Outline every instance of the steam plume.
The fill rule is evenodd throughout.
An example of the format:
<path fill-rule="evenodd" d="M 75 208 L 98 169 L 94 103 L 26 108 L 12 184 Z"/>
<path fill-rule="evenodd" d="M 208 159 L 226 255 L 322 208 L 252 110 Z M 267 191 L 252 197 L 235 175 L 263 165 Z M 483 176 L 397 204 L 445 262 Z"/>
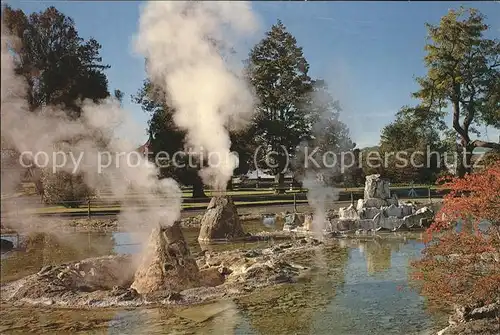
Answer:
<path fill-rule="evenodd" d="M 238 74 L 238 69 L 230 66 L 229 54 L 224 55 L 224 51 L 232 47 L 236 39 L 256 31 L 258 25 L 249 4 L 242 2 L 218 2 L 178 1 L 161 2 L 149 2 L 141 14 L 136 42 L 137 50 L 147 58 L 147 70 L 152 81 L 166 92 L 167 98 L 177 110 L 173 120 L 180 128 L 187 131 L 187 141 L 195 153 L 205 152 L 216 158 L 214 162 L 209 160 L 209 167 L 202 169 L 200 173 L 205 183 L 220 191 L 225 190 L 227 184 L 238 164 L 237 156 L 230 153 L 229 127 L 236 128 L 242 127 L 253 112 L 253 97 L 247 85 Z"/>
<path fill-rule="evenodd" d="M 63 106 L 45 106 L 42 111 L 30 111 L 26 97 L 27 85 L 23 78 L 15 74 L 15 61 L 7 46 L 17 41 L 10 35 L 2 24 L 1 93 L 2 144 L 9 146 L 19 152 L 45 153 L 51 159 L 57 151 L 66 153 L 67 163 L 57 167 L 57 171 L 64 171 L 72 173 L 82 173 L 88 186 L 98 189 L 107 184 L 113 195 L 123 202 L 120 220 L 124 223 L 146 222 L 152 226 L 160 223 L 168 226 L 180 217 L 181 201 L 181 192 L 177 184 L 171 179 L 158 180 L 155 166 L 138 155 L 133 155 L 135 148 L 133 143 L 113 138 L 113 128 L 116 124 L 126 121 L 127 112 L 123 110 L 115 99 L 107 99 L 97 104 L 86 101 L 81 102 L 82 117 L 76 120 L 67 118 Z M 126 197 L 131 188 L 141 194 L 141 201 L 148 205 L 138 210 L 136 201 Z M 46 168 L 56 168 L 56 162 L 50 159 Z M 78 142 L 72 141 L 62 143 L 61 140 L 80 138 Z M 101 143 L 104 136 L 109 143 L 105 146 Z M 169 195 L 168 201 L 161 195 Z M 108 158 L 112 158 L 112 164 L 108 163 Z M 75 160 L 67 158 L 72 156 Z"/>

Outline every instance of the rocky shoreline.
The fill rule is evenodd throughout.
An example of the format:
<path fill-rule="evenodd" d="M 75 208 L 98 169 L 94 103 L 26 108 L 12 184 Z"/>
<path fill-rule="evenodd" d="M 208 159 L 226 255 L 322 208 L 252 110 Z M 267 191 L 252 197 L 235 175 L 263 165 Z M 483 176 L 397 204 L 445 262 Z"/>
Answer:
<path fill-rule="evenodd" d="M 138 224 L 133 227 L 121 225 L 117 219 L 59 219 L 54 219 L 39 218 L 35 222 L 31 222 L 29 227 L 16 227 L 2 224 L 1 229 L 2 234 L 11 234 L 27 232 L 42 232 L 47 231 L 70 232 L 113 232 L 141 230 L 146 227 L 150 230 L 150 226 L 143 224 Z M 179 220 L 182 228 L 195 228 L 200 227 L 203 216 L 202 214 L 198 215 L 186 217 Z M 239 216 L 240 221 L 253 221 L 262 219 L 262 214 L 244 214 Z"/>
<path fill-rule="evenodd" d="M 329 245 L 311 238 L 301 238 L 291 242 L 279 244 L 269 248 L 257 250 L 236 250 L 217 253 L 205 251 L 193 258 L 199 269 L 199 284 L 183 290 L 156 290 L 150 293 L 141 294 L 131 287 L 137 267 L 137 260 L 130 256 L 107 256 L 87 259 L 83 261 L 44 267 L 37 273 L 2 286 L 1 291 L 2 302 L 16 305 L 36 305 L 71 308 L 126 307 L 165 305 L 192 305 L 220 299 L 240 297 L 251 293 L 260 288 L 305 280 L 312 268 L 308 265 L 313 254 L 321 249 L 326 252 L 337 253 L 341 249 L 336 245 Z"/>
<path fill-rule="evenodd" d="M 449 325 L 445 328 L 439 331 L 436 335 L 495 335 L 500 334 L 500 297 L 498 301 L 480 306 L 456 307 L 454 313 L 449 318 Z"/>

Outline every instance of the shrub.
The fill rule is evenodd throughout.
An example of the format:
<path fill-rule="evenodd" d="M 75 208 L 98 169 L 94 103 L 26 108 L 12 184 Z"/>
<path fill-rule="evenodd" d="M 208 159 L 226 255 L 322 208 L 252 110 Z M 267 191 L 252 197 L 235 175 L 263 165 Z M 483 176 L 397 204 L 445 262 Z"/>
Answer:
<path fill-rule="evenodd" d="M 43 197 L 44 202 L 48 204 L 53 204 L 62 205 L 66 207 L 76 208 L 85 203 L 89 197 L 93 196 L 94 192 L 88 187 L 84 181 L 83 175 L 77 175 L 62 171 L 55 173 L 49 170 L 42 170 Z"/>
<path fill-rule="evenodd" d="M 421 280 L 421 286 L 422 294 L 432 302 L 451 306 L 456 305 L 467 306 L 488 304 L 500 298 L 500 160 L 488 167 L 462 178 L 448 178 L 441 187 L 452 190 L 449 194 L 444 197 L 443 204 L 427 234 L 427 245 L 423 252 L 423 258 L 413 263 L 415 270 L 413 277 Z M 480 224 L 484 225 L 485 221 L 490 225 L 488 229 L 481 228 Z"/>

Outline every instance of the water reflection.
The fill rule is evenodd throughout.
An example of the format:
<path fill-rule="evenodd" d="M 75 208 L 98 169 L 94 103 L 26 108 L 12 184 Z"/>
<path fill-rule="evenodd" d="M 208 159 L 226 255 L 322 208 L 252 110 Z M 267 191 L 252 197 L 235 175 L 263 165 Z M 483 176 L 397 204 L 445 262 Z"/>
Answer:
<path fill-rule="evenodd" d="M 349 260 L 345 271 L 343 284 L 339 288 L 335 298 L 331 300 L 325 312 L 319 315 L 314 321 L 314 333 L 325 333 L 329 331 L 333 334 L 358 334 L 362 333 L 381 334 L 410 334 L 417 333 L 430 328 L 435 324 L 432 318 L 425 312 L 424 299 L 414 291 L 408 289 L 407 284 L 409 261 L 419 256 L 424 244 L 420 242 L 411 240 L 406 242 L 387 241 L 379 242 L 373 241 L 361 242 L 351 241 L 349 251 Z M 357 243 L 358 247 L 352 247 Z"/>
<path fill-rule="evenodd" d="M 419 256 L 424 244 L 416 240 L 360 240 L 346 239 L 334 242 L 342 248 L 304 254 L 290 261 L 310 267 L 312 271 L 298 282 L 263 289 L 241 298 L 217 302 L 201 306 L 174 308 L 147 308 L 124 310 L 67 310 L 43 308 L 20 308 L 3 305 L 0 311 L 0 333 L 24 333 L 28 332 L 74 334 L 78 332 L 88 334 L 203 334 L 207 333 L 236 334 L 410 334 L 431 328 L 436 322 L 425 312 L 424 299 L 407 288 L 409 260 Z M 137 237 L 124 233 L 102 234 L 74 234 L 65 235 L 33 235 L 25 252 L 16 252 L 10 257 L 1 261 L 2 281 L 11 280 L 39 270 L 41 266 L 114 253 L 138 253 L 141 246 L 136 244 Z M 271 241 L 267 242 L 210 245 L 212 250 L 225 250 L 233 248 L 258 248 L 272 245 Z M 202 250 L 197 241 L 198 229 L 186 229 L 184 233 L 193 254 Z M 258 231 L 268 229 L 260 222 L 247 229 Z"/>

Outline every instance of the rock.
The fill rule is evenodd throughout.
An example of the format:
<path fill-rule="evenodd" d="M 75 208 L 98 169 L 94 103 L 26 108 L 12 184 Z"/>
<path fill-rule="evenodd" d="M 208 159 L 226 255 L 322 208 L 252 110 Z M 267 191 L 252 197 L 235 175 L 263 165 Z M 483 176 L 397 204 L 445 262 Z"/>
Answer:
<path fill-rule="evenodd" d="M 38 275 L 42 276 L 47 274 L 51 272 L 50 271 L 55 267 L 52 265 L 48 265 L 43 267 L 42 267 L 40 271 L 39 270 Z"/>
<path fill-rule="evenodd" d="M 304 230 L 309 231 L 311 231 L 313 227 L 313 222 L 314 218 L 312 213 L 311 215 L 310 213 L 305 215 L 304 222 L 303 226 Z"/>
<path fill-rule="evenodd" d="M 339 218 L 349 220 L 356 220 L 360 219 L 360 217 L 357 210 L 356 209 L 353 205 L 349 205 L 348 207 L 342 208 L 339 209 Z"/>
<path fill-rule="evenodd" d="M 366 178 L 364 193 L 364 199 L 376 198 L 379 199 L 390 199 L 391 197 L 389 186 L 389 183 L 385 180 L 381 179 L 379 174 L 367 175 Z"/>
<path fill-rule="evenodd" d="M 487 305 L 477 307 L 471 306 L 466 307 L 460 306 L 456 307 L 454 313 L 449 318 L 449 326 L 441 330 L 436 334 L 447 335 L 477 334 L 492 335 L 498 333 L 498 313 L 500 313 L 500 300 Z"/>
<path fill-rule="evenodd" d="M 114 286 L 111 292 L 111 296 L 116 296 L 118 301 L 128 301 L 133 300 L 140 297 L 140 296 L 136 290 L 132 288 L 126 288 L 118 286 Z"/>
<path fill-rule="evenodd" d="M 299 227 L 302 226 L 302 219 L 301 221 L 298 213 L 287 213 L 284 218 L 285 219 L 285 223 L 283 229 L 284 230 L 291 230 Z"/>
<path fill-rule="evenodd" d="M 220 285 L 224 283 L 224 275 L 220 272 L 218 267 L 211 267 L 200 271 L 200 280 L 201 286 L 210 287 L 214 287 Z"/>
<path fill-rule="evenodd" d="M 379 208 L 390 205 L 388 201 L 383 199 L 371 198 L 369 199 L 359 199 L 357 203 L 356 210 L 360 211 L 364 208 L 368 208 L 372 207 Z"/>
<path fill-rule="evenodd" d="M 403 216 L 403 208 L 395 205 L 393 204 L 390 205 L 390 206 L 383 208 L 384 211 L 387 217 L 391 217 L 402 218 Z"/>
<path fill-rule="evenodd" d="M 334 232 L 343 231 L 350 231 L 355 229 L 357 225 L 356 224 L 357 221 L 353 220 L 348 220 L 334 219 L 330 221 L 330 231 Z"/>
<path fill-rule="evenodd" d="M 382 209 L 381 209 L 374 207 L 369 207 L 365 208 L 362 208 L 359 213 L 360 220 L 361 219 L 372 219 L 377 215 L 381 213 L 382 213 Z"/>
<path fill-rule="evenodd" d="M 276 224 L 276 221 L 277 215 L 272 213 L 270 214 L 263 214 L 262 217 L 262 223 L 267 227 L 271 228 L 275 228 Z"/>
<path fill-rule="evenodd" d="M 142 262 L 135 273 L 134 280 L 131 286 L 141 294 L 163 290 L 170 291 L 180 291 L 200 285 L 199 270 L 195 260 L 191 255 L 181 230 L 179 222 L 169 227 L 159 227 L 153 230 L 150 237 L 149 243 L 142 258 Z"/>
<path fill-rule="evenodd" d="M 425 219 L 430 219 L 434 217 L 434 213 L 431 209 L 427 207 L 423 207 L 412 214 L 404 217 L 403 220 L 407 228 L 420 227 L 422 227 L 425 222 Z"/>
<path fill-rule="evenodd" d="M 403 220 L 394 216 L 388 217 L 383 216 L 385 215 L 379 214 L 373 219 L 376 229 L 384 229 L 392 231 L 394 231 L 398 229 L 404 224 Z"/>
<path fill-rule="evenodd" d="M 201 227 L 198 239 L 201 242 L 209 242 L 214 240 L 227 239 L 232 239 L 246 236 L 240 222 L 236 207 L 233 202 L 231 197 L 216 196 L 212 198 L 210 203 L 207 208 L 207 211 L 203 217 L 201 223 Z"/>
<path fill-rule="evenodd" d="M 413 204 L 410 204 L 400 203 L 399 206 L 402 210 L 402 217 L 404 217 L 413 214 L 415 211 L 416 210 Z"/>
<path fill-rule="evenodd" d="M 86 259 L 79 262 L 56 266 L 47 266 L 41 269 L 37 274 L 21 279 L 20 284 L 16 284 L 16 289 L 6 296 L 15 299 L 20 299 L 59 298 L 69 295 L 107 290 L 111 290 L 117 286 L 125 287 L 130 285 L 133 279 L 133 271 L 132 257 L 128 255 L 122 255 L 118 256 L 106 256 Z M 85 275 L 83 275 L 75 268 L 84 269 Z M 86 271 L 90 268 L 94 271 L 94 275 L 88 275 L 90 271 Z"/>
<path fill-rule="evenodd" d="M 11 251 L 14 247 L 13 241 L 12 243 L 11 241 L 4 239 L 0 239 L 0 251 L 2 252 L 6 252 Z"/>

